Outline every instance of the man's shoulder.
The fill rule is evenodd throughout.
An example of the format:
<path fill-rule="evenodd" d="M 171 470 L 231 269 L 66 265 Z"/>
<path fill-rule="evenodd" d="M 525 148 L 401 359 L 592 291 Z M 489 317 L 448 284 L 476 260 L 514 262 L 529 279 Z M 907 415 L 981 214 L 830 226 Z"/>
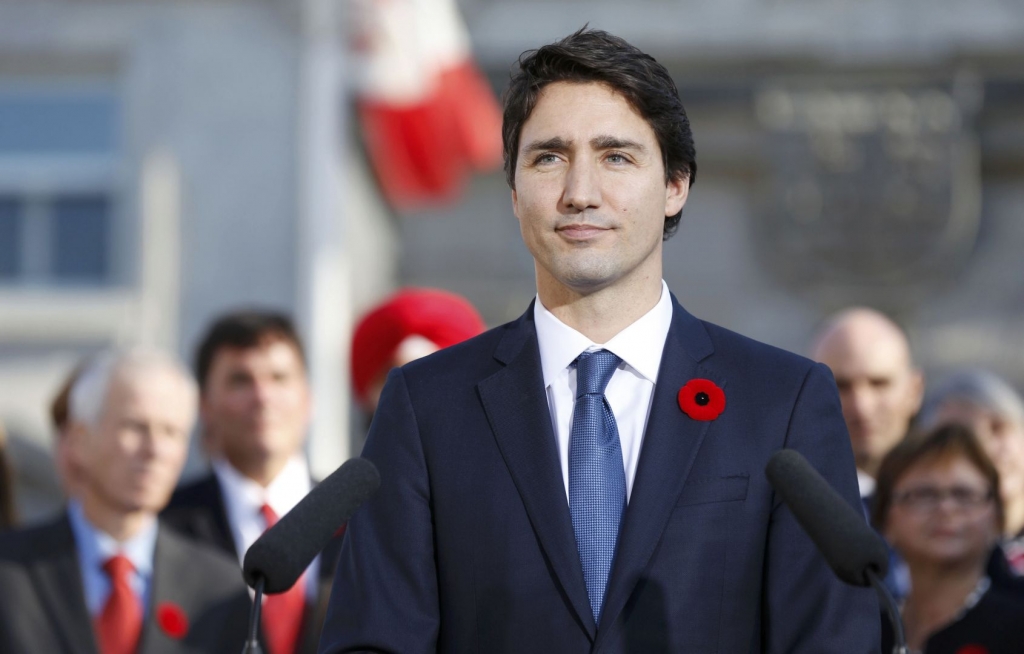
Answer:
<path fill-rule="evenodd" d="M 493 372 L 498 364 L 495 358 L 495 354 L 503 340 L 511 334 L 522 333 L 525 316 L 491 329 L 479 335 L 411 362 L 402 367 L 403 375 L 408 379 L 427 379 L 436 380 L 460 377 L 469 378 L 476 378 Z"/>
<path fill-rule="evenodd" d="M 212 472 L 202 478 L 178 488 L 174 493 L 168 504 L 160 513 L 161 522 L 175 530 L 180 534 L 192 539 L 202 541 L 227 553 L 231 553 L 234 547 L 224 511 L 222 490 L 216 477 Z"/>
<path fill-rule="evenodd" d="M 164 517 L 183 511 L 213 507 L 220 501 L 221 490 L 216 475 L 211 472 L 195 480 L 176 489 L 163 512 Z"/>
<path fill-rule="evenodd" d="M 21 565 L 50 556 L 55 552 L 74 547 L 71 532 L 66 516 L 62 515 L 49 521 L 35 525 L 11 530 L 0 533 L 0 565 Z"/>
<path fill-rule="evenodd" d="M 714 357 L 717 365 L 754 374 L 764 373 L 768 377 L 793 376 L 805 377 L 817 364 L 806 357 L 781 348 L 761 342 L 710 322 L 700 320 L 714 346 Z"/>

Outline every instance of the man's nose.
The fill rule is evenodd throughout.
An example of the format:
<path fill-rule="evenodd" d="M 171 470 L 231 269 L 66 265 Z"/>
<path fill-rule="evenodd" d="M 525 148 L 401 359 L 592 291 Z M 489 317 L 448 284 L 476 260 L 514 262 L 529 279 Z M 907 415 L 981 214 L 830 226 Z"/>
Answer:
<path fill-rule="evenodd" d="M 266 405 L 270 400 L 273 391 L 271 382 L 256 380 L 253 386 L 253 396 L 257 404 L 260 406 Z"/>
<path fill-rule="evenodd" d="M 601 193 L 598 167 L 587 160 L 574 159 L 570 164 L 565 179 L 565 186 L 562 199 L 565 206 L 574 208 L 578 211 L 582 211 L 600 206 L 601 202 Z"/>
<path fill-rule="evenodd" d="M 864 419 L 870 417 L 874 406 L 874 400 L 870 391 L 862 388 L 854 388 L 847 395 L 848 409 L 851 414 L 860 419 Z"/>

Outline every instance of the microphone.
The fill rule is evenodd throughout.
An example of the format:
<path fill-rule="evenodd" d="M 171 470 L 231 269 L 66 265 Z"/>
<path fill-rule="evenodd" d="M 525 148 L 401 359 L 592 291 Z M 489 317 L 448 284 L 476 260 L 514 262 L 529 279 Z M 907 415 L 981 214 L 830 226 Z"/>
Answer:
<path fill-rule="evenodd" d="M 254 542 L 245 555 L 243 563 L 243 576 L 247 584 L 256 590 L 250 622 L 250 633 L 243 654 L 256 654 L 260 651 L 257 638 L 261 601 L 263 592 L 272 594 L 285 592 L 292 587 L 312 561 L 359 507 L 376 492 L 380 484 L 379 472 L 369 460 L 354 458 L 347 461 L 314 488 L 291 510 Z"/>
<path fill-rule="evenodd" d="M 766 475 L 770 484 L 793 513 L 797 521 L 809 536 L 839 579 L 850 585 L 874 588 L 886 610 L 893 628 L 895 639 L 894 653 L 907 652 L 903 626 L 896 603 L 880 579 L 888 572 L 889 558 L 888 549 L 881 537 L 868 525 L 863 515 L 848 503 L 811 465 L 798 451 L 784 448 L 774 454 L 767 464 Z"/>

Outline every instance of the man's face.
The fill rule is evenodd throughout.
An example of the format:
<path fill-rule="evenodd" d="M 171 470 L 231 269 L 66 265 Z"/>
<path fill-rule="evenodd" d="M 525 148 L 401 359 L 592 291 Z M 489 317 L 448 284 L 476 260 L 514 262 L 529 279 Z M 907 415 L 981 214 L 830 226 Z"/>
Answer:
<path fill-rule="evenodd" d="M 524 240 L 535 260 L 539 290 L 563 288 L 585 295 L 628 279 L 661 278 L 662 237 L 665 217 L 681 210 L 688 192 L 687 179 L 666 182 L 663 156 L 654 131 L 623 97 L 604 84 L 556 82 L 545 87 L 521 132 L 512 198 Z"/>
<path fill-rule="evenodd" d="M 305 367 L 296 348 L 287 340 L 273 339 L 252 348 L 222 348 L 214 354 L 201 400 L 201 410 L 205 436 L 214 452 L 221 454 L 242 472 L 270 460 L 285 460 L 298 452 L 303 443 L 310 418 L 311 402 Z"/>
<path fill-rule="evenodd" d="M 172 370 L 147 369 L 135 371 L 116 372 L 111 380 L 104 409 L 97 425 L 75 423 L 68 434 L 69 457 L 74 464 L 76 490 L 93 496 L 112 509 L 124 512 L 146 511 L 156 513 L 165 506 L 178 480 L 187 456 L 190 431 L 195 418 L 195 398 L 181 378 Z"/>
<path fill-rule="evenodd" d="M 920 406 L 923 384 L 919 374 L 911 365 L 904 345 L 895 338 L 854 338 L 827 348 L 818 354 L 818 360 L 829 366 L 833 373 L 839 390 L 843 412 L 858 467 L 871 475 L 875 474 L 882 459 L 905 436 L 911 420 Z"/>

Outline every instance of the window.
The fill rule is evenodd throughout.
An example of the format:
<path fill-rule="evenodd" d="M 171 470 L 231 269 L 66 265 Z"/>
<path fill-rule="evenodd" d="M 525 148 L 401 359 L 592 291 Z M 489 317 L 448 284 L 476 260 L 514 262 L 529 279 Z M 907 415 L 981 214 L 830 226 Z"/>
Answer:
<path fill-rule="evenodd" d="M 117 281 L 114 247 L 116 205 L 114 198 L 117 156 L 118 108 L 113 86 L 100 82 L 69 81 L 41 84 L 0 80 L 0 286 L 110 286 Z"/>

